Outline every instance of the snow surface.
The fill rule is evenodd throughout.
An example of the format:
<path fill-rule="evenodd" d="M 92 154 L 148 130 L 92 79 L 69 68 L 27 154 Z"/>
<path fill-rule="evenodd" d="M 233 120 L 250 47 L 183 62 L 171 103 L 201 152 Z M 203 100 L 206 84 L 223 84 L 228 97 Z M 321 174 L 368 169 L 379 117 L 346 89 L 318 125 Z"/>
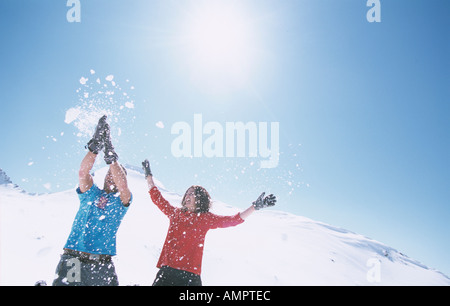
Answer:
<path fill-rule="evenodd" d="M 269 209 L 256 212 L 242 224 L 236 227 L 209 231 L 206 238 L 202 271 L 203 285 L 424 285 L 450 285 L 450 279 L 442 273 L 429 268 L 386 245 L 350 231 L 285 212 Z M 37 280 L 45 280 L 48 285 L 52 282 L 62 249 L 69 234 L 79 203 L 75 189 L 52 194 L 32 195 L 7 182 L 0 186 L 0 285 L 34 285 Z M 151 201 L 143 173 L 129 168 L 128 181 L 134 200 L 118 232 L 118 255 L 114 259 L 119 280 L 121 285 L 151 285 L 157 272 L 156 264 L 168 229 L 168 220 Z M 238 213 L 240 209 L 215 200 L 212 213 L 227 215 Z M 164 196 L 174 205 L 179 205 L 183 196 L 166 190 L 162 184 L 157 182 Z M 101 187 L 107 168 L 102 168 L 96 172 L 94 179 Z"/>

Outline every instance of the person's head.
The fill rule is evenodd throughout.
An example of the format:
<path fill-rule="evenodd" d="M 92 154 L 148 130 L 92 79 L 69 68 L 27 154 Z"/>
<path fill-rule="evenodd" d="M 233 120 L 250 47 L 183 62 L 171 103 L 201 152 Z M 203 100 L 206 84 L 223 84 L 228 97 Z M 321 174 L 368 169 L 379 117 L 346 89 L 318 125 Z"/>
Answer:
<path fill-rule="evenodd" d="M 103 190 L 108 193 L 117 193 L 118 191 L 118 189 L 113 179 L 113 176 L 111 172 L 111 169 L 109 169 L 105 177 Z M 125 174 L 126 176 L 127 174 L 127 172 L 124 166 L 120 164 L 121 167 Z"/>
<path fill-rule="evenodd" d="M 191 212 L 200 213 L 204 213 L 208 212 L 211 204 L 211 199 L 209 194 L 206 189 L 200 186 L 191 186 L 186 192 L 184 196 L 182 201 L 182 205 L 183 209 Z"/>

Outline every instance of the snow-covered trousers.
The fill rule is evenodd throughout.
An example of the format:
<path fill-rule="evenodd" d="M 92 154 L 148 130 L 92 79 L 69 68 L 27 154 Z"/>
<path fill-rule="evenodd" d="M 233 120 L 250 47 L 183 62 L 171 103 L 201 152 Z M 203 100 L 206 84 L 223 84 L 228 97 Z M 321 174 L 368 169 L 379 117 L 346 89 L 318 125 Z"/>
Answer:
<path fill-rule="evenodd" d="M 168 266 L 162 266 L 158 272 L 153 284 L 153 286 L 202 286 L 201 276 L 190 272 L 172 268 Z"/>
<path fill-rule="evenodd" d="M 113 261 L 111 259 L 107 260 L 93 260 L 79 257 L 67 254 L 63 254 L 56 269 L 56 277 L 53 282 L 53 286 L 118 286 L 119 284 Z"/>

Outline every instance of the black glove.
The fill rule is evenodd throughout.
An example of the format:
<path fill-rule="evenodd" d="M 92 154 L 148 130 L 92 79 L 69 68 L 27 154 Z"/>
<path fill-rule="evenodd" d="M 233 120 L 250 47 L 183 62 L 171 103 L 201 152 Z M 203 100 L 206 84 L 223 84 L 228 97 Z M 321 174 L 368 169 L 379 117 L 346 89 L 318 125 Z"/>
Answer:
<path fill-rule="evenodd" d="M 103 149 L 104 145 L 104 140 L 105 130 L 108 125 L 106 121 L 107 116 L 105 115 L 100 118 L 93 136 L 86 146 L 87 150 L 88 148 L 91 153 L 97 154 Z"/>
<path fill-rule="evenodd" d="M 257 210 L 275 205 L 276 201 L 276 197 L 272 194 L 271 194 L 266 197 L 264 197 L 265 193 L 264 191 L 258 198 L 257 200 L 252 203 L 252 204 L 255 208 Z"/>
<path fill-rule="evenodd" d="M 148 176 L 152 176 L 152 173 L 150 168 L 150 164 L 148 160 L 147 159 L 142 162 L 142 167 L 145 172 L 145 177 L 147 178 Z"/>
<path fill-rule="evenodd" d="M 109 165 L 118 160 L 118 156 L 114 150 L 114 146 L 112 144 L 110 134 L 110 128 L 108 124 L 106 124 L 104 136 L 104 158 L 105 162 Z"/>

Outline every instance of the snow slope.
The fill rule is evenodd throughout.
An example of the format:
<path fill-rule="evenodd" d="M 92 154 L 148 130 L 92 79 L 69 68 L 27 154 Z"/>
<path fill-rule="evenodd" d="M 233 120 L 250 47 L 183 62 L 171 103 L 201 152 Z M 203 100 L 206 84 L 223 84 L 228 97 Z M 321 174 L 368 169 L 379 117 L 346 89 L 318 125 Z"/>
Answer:
<path fill-rule="evenodd" d="M 2 169 L 0 169 L 0 185 L 3 184 L 8 184 L 12 183 L 10 179 Z"/>
<path fill-rule="evenodd" d="M 256 212 L 245 223 L 233 228 L 212 230 L 207 234 L 204 253 L 202 281 L 204 285 L 395 285 L 450 285 L 450 279 L 438 271 L 430 269 L 386 245 L 349 231 L 285 212 L 270 209 Z M 32 285 L 39 279 L 51 284 L 58 261 L 79 205 L 78 198 L 74 190 L 51 194 L 30 195 L 8 182 L 0 186 L 0 285 Z M 167 232 L 168 220 L 151 202 L 143 174 L 138 171 L 129 169 L 129 187 L 133 191 L 134 201 L 118 232 L 118 255 L 114 260 L 121 285 L 151 285 L 157 272 L 156 264 Z M 239 209 L 215 200 L 212 212 L 225 215 L 235 214 Z M 181 203 L 181 195 L 168 191 L 158 182 L 164 196 L 174 205 Z M 94 179 L 101 187 L 107 169 L 103 168 L 96 172 Z"/>

